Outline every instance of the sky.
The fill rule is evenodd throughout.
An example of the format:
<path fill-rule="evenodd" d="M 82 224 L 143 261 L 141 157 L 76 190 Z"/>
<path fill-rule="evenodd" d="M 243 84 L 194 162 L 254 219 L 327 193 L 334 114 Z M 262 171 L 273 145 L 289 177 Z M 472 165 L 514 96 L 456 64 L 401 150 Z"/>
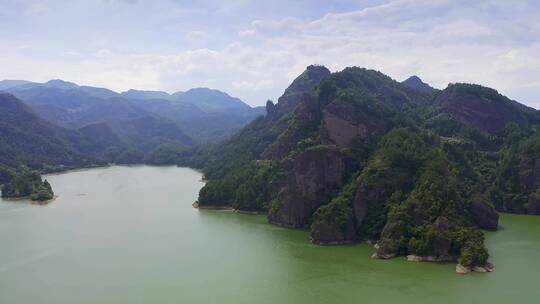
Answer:
<path fill-rule="evenodd" d="M 209 87 L 222 90 L 252 105 L 262 105 L 269 99 L 276 100 L 295 77 L 311 64 L 323 64 L 335 73 L 350 65 L 378 70 L 401 82 L 411 75 L 417 75 L 433 86 L 443 89 L 450 83 L 461 82 L 476 83 L 495 88 L 504 95 L 536 108 L 540 108 L 540 1 L 534 0 L 355 0 L 296 0 L 280 0 L 262 1 L 238 0 L 221 1 L 215 0 L 98 0 L 88 1 L 70 0 L 0 0 L 0 79 L 22 79 L 40 82 L 58 78 L 86 85 L 105 87 L 118 91 L 133 89 L 162 90 L 169 92 L 182 91 L 195 87 Z"/>

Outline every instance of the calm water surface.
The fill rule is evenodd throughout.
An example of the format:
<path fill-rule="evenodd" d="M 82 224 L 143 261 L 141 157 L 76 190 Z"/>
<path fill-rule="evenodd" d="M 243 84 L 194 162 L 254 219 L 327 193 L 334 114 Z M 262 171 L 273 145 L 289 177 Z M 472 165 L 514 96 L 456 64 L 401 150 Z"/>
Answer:
<path fill-rule="evenodd" d="M 540 303 L 540 217 L 506 215 L 502 217 L 502 230 L 486 235 L 496 270 L 490 274 L 455 275 L 453 264 L 410 263 L 401 258 L 388 261 L 371 260 L 372 247 L 366 244 L 334 247 L 321 247 L 310 244 L 307 232 L 281 228 L 267 224 L 264 217 L 214 211 L 200 211 L 190 207 L 202 185 L 200 173 L 189 169 L 169 167 L 117 167 L 66 173 L 47 177 L 60 197 L 50 205 L 38 206 L 22 201 L 0 201 L 0 304 L 41 303 L 359 303 Z"/>

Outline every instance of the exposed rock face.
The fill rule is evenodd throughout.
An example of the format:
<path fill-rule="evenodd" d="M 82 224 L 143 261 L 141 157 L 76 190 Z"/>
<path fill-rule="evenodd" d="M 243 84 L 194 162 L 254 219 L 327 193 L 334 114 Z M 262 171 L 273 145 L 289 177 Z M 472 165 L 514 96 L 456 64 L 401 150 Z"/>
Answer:
<path fill-rule="evenodd" d="M 270 209 L 268 215 L 268 220 L 272 223 L 284 226 L 298 228 L 307 226 L 311 217 L 316 210 L 330 199 L 330 196 L 340 189 L 344 184 L 351 170 L 351 160 L 349 156 L 335 148 L 319 148 L 321 149 L 309 150 L 299 155 L 296 159 L 287 180 L 286 186 L 281 190 L 274 205 Z"/>
<path fill-rule="evenodd" d="M 366 112 L 355 108 L 352 104 L 344 102 L 336 101 L 328 105 L 323 112 L 322 117 L 322 124 L 320 132 L 321 140 L 323 144 L 335 144 L 339 146 L 350 146 L 355 140 L 364 141 L 370 136 L 381 132 L 385 129 L 385 125 L 382 120 L 374 118 Z"/>
<path fill-rule="evenodd" d="M 278 111 L 280 115 L 292 112 L 297 107 L 300 102 L 300 96 L 311 91 L 314 87 L 318 85 L 323 78 L 330 76 L 331 73 L 325 66 L 311 65 L 298 77 L 293 82 L 286 90 L 284 94 L 278 99 Z"/>
<path fill-rule="evenodd" d="M 321 138 L 323 142 L 336 144 L 340 146 L 346 146 L 350 144 L 354 139 L 358 138 L 362 139 L 366 139 L 367 135 L 367 130 L 366 126 L 362 124 L 356 125 L 333 114 L 327 111 L 323 112 L 323 125 L 321 131 Z"/>
<path fill-rule="evenodd" d="M 484 229 L 497 229 L 498 223 L 499 215 L 494 208 L 482 195 L 477 195 L 473 197 L 470 209 L 471 213 L 476 224 L 479 228 Z"/>
<path fill-rule="evenodd" d="M 266 112 L 268 117 L 272 117 L 275 116 L 277 109 L 276 111 L 276 106 L 274 104 L 271 100 L 268 100 L 266 103 Z"/>
<path fill-rule="evenodd" d="M 316 244 L 323 245 L 330 245 L 347 244 L 352 243 L 356 241 L 356 232 L 353 215 L 350 213 L 345 226 L 340 226 L 339 223 L 334 221 L 330 223 L 326 222 L 315 223 L 312 228 L 311 237 L 312 242 Z"/>
<path fill-rule="evenodd" d="M 522 111 L 510 99 L 498 94 L 495 90 L 475 85 L 461 84 L 451 84 L 436 98 L 435 103 L 442 106 L 443 111 L 449 114 L 457 120 L 470 127 L 474 127 L 486 132 L 494 134 L 501 134 L 507 123 L 514 122 L 521 126 L 527 125 L 527 120 Z"/>

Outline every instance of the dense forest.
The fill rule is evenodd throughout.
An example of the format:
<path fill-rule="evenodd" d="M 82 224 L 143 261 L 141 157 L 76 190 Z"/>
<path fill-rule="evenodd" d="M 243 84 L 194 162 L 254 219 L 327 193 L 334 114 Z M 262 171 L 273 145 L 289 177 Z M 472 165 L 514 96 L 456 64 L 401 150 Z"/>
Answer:
<path fill-rule="evenodd" d="M 400 83 L 377 71 L 353 67 L 332 74 L 323 66 L 311 66 L 290 85 L 277 104 L 267 102 L 267 116 L 255 120 L 222 144 L 174 151 L 178 164 L 201 168 L 207 180 L 199 195 L 198 205 L 203 208 L 228 206 L 240 210 L 266 212 L 270 222 L 282 226 L 310 229 L 312 241 L 319 244 L 338 244 L 355 242 L 363 239 L 375 242 L 375 257 L 384 258 L 402 255 L 431 260 L 458 260 L 465 269 L 490 270 L 482 229 L 498 229 L 498 211 L 535 214 L 540 214 L 540 138 L 538 134 L 539 114 L 533 109 L 506 98 L 493 89 L 471 84 L 451 84 L 444 90 L 433 89 L 416 78 Z"/>

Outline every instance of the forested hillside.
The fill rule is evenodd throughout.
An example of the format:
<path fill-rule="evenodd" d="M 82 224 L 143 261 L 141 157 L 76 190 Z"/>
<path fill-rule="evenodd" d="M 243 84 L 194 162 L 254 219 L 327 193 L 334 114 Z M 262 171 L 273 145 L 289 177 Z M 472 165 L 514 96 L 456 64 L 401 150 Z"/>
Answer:
<path fill-rule="evenodd" d="M 200 192 L 198 204 L 201 208 L 229 206 L 241 210 L 267 212 L 269 222 L 284 226 L 311 229 L 312 242 L 323 244 L 349 243 L 364 239 L 376 241 L 376 257 L 389 258 L 398 255 L 411 255 L 432 260 L 450 260 L 459 258 L 461 264 L 468 267 L 486 266 L 488 255 L 480 229 L 496 229 L 498 220 L 496 209 L 501 211 L 538 213 L 539 206 L 540 159 L 536 129 L 538 115 L 535 110 L 508 99 L 492 89 L 472 84 L 451 84 L 442 91 L 397 82 L 380 72 L 353 67 L 332 74 L 322 66 L 311 66 L 295 80 L 276 104 L 267 102 L 267 115 L 254 121 L 221 145 L 207 148 L 197 148 L 179 155 L 179 163 L 202 168 L 208 181 Z"/>

